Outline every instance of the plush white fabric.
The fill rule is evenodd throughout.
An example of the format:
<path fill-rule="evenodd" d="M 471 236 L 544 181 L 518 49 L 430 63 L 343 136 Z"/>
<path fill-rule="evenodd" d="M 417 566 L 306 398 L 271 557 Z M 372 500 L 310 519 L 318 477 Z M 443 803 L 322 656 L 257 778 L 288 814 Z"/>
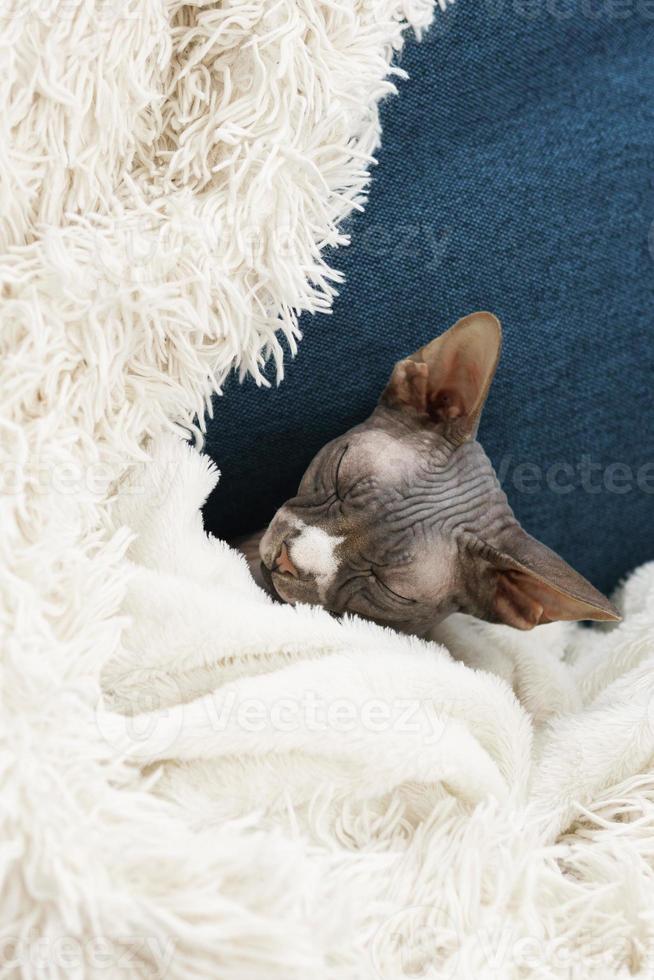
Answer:
<path fill-rule="evenodd" d="M 0 640 L 2 651 L 0 694 L 0 975 L 267 978 L 573 975 L 646 971 L 651 931 L 652 746 L 649 703 L 652 572 L 644 568 L 625 590 L 626 622 L 611 633 L 550 627 L 529 638 L 451 622 L 446 637 L 455 653 L 490 666 L 500 678 L 452 661 L 443 649 L 385 633 L 360 623 L 337 623 L 319 611 L 273 607 L 255 588 L 238 556 L 202 535 L 198 506 L 213 481 L 205 462 L 161 431 L 189 427 L 232 365 L 259 378 L 266 355 L 281 365 L 280 332 L 296 343 L 296 311 L 328 309 L 336 280 L 320 250 L 343 241 L 338 223 L 361 200 L 378 134 L 377 100 L 391 89 L 387 70 L 406 26 L 425 27 L 432 14 L 431 0 L 231 0 L 182 4 L 173 0 L 5 0 L 0 10 Z"/>
<path fill-rule="evenodd" d="M 454 616 L 439 629 L 440 644 L 417 641 L 351 618 L 338 622 L 321 609 L 276 605 L 254 585 L 243 556 L 204 534 L 199 509 L 217 477 L 207 460 L 171 436 L 156 445 L 149 476 L 159 489 L 156 508 L 140 489 L 141 471 L 128 475 L 119 488 L 114 518 L 138 534 L 128 551 L 133 573 L 122 611 L 129 616 L 120 653 L 104 668 L 103 683 L 107 697 L 96 718 L 112 750 L 146 768 L 154 793 L 175 804 L 199 829 L 221 833 L 226 821 L 248 820 L 250 830 L 269 836 L 268 860 L 276 867 L 275 878 L 303 904 L 303 925 L 316 930 L 311 943 L 326 975 L 394 978 L 420 976 L 521 977 L 651 975 L 652 844 L 654 827 L 654 622 L 654 563 L 636 572 L 618 599 L 626 617 L 618 627 L 586 629 L 578 624 L 552 624 L 527 634 Z M 288 938 L 289 950 L 296 943 L 295 923 Z"/>

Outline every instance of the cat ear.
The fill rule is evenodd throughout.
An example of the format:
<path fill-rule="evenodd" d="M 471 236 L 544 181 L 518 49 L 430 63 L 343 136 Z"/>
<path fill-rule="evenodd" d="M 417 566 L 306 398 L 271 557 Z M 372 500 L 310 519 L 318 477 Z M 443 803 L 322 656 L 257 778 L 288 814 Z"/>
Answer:
<path fill-rule="evenodd" d="M 483 574 L 473 574 L 467 579 L 475 584 L 471 589 L 475 614 L 488 621 L 504 623 L 519 629 L 530 629 L 536 625 L 565 620 L 585 620 L 618 621 L 621 617 L 610 601 L 554 552 L 515 525 L 504 533 L 499 547 L 483 548 L 482 555 L 473 560 L 484 563 Z"/>
<path fill-rule="evenodd" d="M 414 412 L 438 425 L 442 425 L 458 441 L 475 437 L 480 417 L 498 362 L 502 339 L 500 322 L 490 313 L 478 312 L 462 318 L 448 330 L 412 355 L 396 364 L 388 384 L 382 395 L 382 402 L 390 407 Z"/>

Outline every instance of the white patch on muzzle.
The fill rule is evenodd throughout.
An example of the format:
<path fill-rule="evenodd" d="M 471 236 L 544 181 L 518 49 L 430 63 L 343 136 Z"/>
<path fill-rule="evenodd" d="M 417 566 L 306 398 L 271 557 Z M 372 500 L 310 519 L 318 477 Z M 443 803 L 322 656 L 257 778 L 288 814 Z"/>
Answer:
<path fill-rule="evenodd" d="M 289 543 L 289 554 L 292 562 L 302 575 L 307 574 L 315 577 L 320 599 L 324 600 L 328 588 L 337 572 L 339 563 L 335 555 L 335 549 L 345 538 L 332 536 L 320 528 L 308 526 L 296 519 L 295 524 L 301 533 Z"/>

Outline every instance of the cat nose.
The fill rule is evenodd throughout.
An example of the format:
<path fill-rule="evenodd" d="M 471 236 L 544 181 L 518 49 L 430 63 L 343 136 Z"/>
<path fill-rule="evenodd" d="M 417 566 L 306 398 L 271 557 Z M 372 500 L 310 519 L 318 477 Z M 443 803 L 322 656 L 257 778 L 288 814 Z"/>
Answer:
<path fill-rule="evenodd" d="M 275 560 L 275 570 L 285 574 L 289 574 L 294 577 L 299 577 L 299 573 L 293 564 L 290 558 L 287 547 L 284 541 Z"/>

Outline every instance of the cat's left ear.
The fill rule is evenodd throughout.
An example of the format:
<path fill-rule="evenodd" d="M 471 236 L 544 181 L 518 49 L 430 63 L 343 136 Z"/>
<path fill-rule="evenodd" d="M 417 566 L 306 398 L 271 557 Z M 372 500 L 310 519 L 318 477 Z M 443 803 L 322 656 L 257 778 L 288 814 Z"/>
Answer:
<path fill-rule="evenodd" d="M 409 357 L 397 362 L 381 400 L 390 407 L 414 412 L 424 419 L 447 430 L 449 436 L 458 441 L 474 438 L 500 355 L 502 336 L 500 321 L 489 312 L 477 312 L 460 319 L 451 328 Z"/>
<path fill-rule="evenodd" d="M 519 629 L 530 629 L 534 626 L 559 621 L 590 620 L 618 622 L 621 618 L 618 611 L 608 599 L 553 551 L 529 535 L 517 524 L 513 524 L 504 530 L 493 547 L 480 542 L 468 552 L 466 570 L 466 590 L 462 608 L 483 619 L 506 624 Z"/>

